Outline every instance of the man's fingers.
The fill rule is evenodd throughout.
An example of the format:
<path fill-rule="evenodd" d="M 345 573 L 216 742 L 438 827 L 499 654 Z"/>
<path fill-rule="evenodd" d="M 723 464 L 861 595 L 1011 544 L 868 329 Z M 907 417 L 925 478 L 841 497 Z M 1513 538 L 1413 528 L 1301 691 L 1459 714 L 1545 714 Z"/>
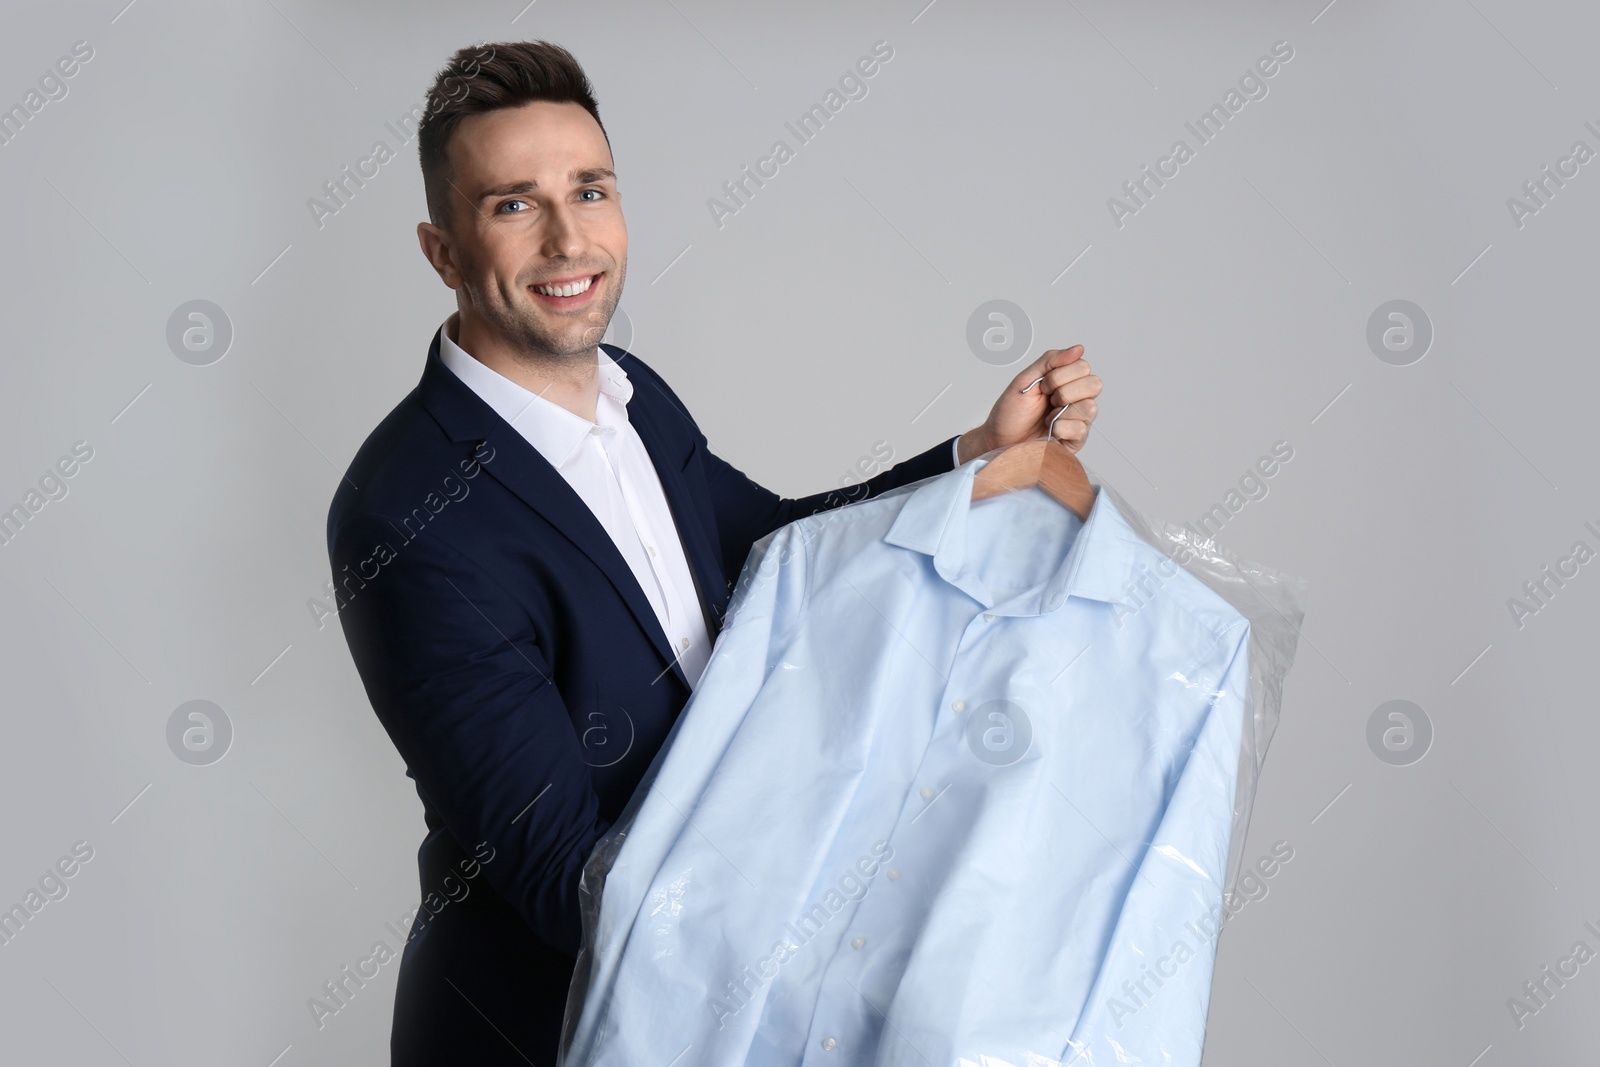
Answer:
<path fill-rule="evenodd" d="M 1055 406 L 1059 407 L 1074 404 L 1093 404 L 1101 391 L 1101 381 L 1097 376 L 1089 375 L 1050 388 L 1047 394 Z M 1044 385 L 1049 386 L 1048 380 Z"/>
<path fill-rule="evenodd" d="M 1055 406 L 1091 399 L 1099 395 L 1102 387 L 1101 379 L 1092 373 L 1086 361 L 1080 360 L 1048 371 L 1040 385 L 1041 395 L 1048 397 Z"/>
<path fill-rule="evenodd" d="M 1074 399 L 1069 395 L 1064 396 L 1063 391 L 1059 391 L 1051 397 L 1055 407 L 1064 407 L 1068 409 L 1063 418 L 1068 417 L 1092 422 L 1098 413 L 1098 404 L 1096 399 L 1092 396 Z"/>
<path fill-rule="evenodd" d="M 1097 409 L 1096 402 L 1092 399 L 1064 405 L 1054 404 L 1047 416 L 1047 420 L 1059 412 L 1057 427 L 1065 425 L 1070 422 L 1081 424 L 1086 426 L 1091 425 L 1097 415 Z"/>
<path fill-rule="evenodd" d="M 1067 409 L 1059 416 L 1063 420 L 1072 419 L 1091 424 L 1098 414 L 1097 402 L 1093 398 L 1076 401 L 1063 402 L 1058 396 L 1054 401 L 1054 408 L 1063 408 Z"/>
<path fill-rule="evenodd" d="M 1089 422 L 1069 418 L 1064 414 L 1055 422 L 1052 432 L 1052 436 L 1059 440 L 1074 452 L 1081 448 L 1086 440 L 1089 433 Z"/>
<path fill-rule="evenodd" d="M 1081 343 L 1068 348 L 1047 350 L 1014 378 L 1013 383 L 1018 390 L 1025 388 L 1036 379 L 1045 376 L 1061 367 L 1070 366 L 1081 360 L 1084 349 Z M 1048 388 L 1050 384 L 1048 380 L 1040 385 Z"/>
<path fill-rule="evenodd" d="M 1102 388 L 1101 380 L 1083 358 L 1084 346 L 1080 344 L 1061 349 L 1049 349 L 1013 379 L 1013 387 L 1020 391 L 1039 381 L 1030 391 L 1047 401 L 1046 421 L 1055 414 L 1051 435 L 1075 453 L 1084 445 L 1098 411 L 1096 399 Z"/>

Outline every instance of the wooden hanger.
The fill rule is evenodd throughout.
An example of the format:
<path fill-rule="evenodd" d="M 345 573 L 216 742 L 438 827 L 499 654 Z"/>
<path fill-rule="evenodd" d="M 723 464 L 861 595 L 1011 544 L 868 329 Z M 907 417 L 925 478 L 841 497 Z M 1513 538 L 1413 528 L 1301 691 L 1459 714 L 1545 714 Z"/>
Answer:
<path fill-rule="evenodd" d="M 975 473 L 971 500 L 976 502 L 1014 490 L 1036 486 L 1074 513 L 1081 520 L 1087 520 L 1097 494 L 1080 460 L 1060 442 L 1053 438 L 1053 423 L 1067 409 L 1063 407 L 1051 417 L 1045 437 L 1026 441 L 1007 447 Z M 1042 376 L 1021 391 L 1026 392 L 1042 380 Z"/>

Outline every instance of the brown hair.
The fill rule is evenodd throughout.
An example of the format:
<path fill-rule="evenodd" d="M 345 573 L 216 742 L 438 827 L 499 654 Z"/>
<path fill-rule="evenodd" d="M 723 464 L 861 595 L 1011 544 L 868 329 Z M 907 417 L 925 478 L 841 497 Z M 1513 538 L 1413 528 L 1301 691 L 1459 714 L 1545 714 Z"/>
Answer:
<path fill-rule="evenodd" d="M 429 217 L 435 225 L 448 229 L 451 212 L 448 147 L 451 133 L 463 117 L 538 101 L 580 104 L 595 120 L 605 134 L 591 84 L 577 60 L 561 46 L 543 40 L 473 45 L 458 50 L 438 74 L 428 94 L 418 133 L 418 148 Z"/>

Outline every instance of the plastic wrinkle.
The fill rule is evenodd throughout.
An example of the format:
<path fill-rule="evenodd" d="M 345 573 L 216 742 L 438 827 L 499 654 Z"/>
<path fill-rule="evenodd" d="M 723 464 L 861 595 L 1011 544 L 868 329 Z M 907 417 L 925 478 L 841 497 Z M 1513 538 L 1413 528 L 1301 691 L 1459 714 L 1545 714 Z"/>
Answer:
<path fill-rule="evenodd" d="M 1196 873 L 1209 881 L 1212 877 L 1210 873 L 1189 857 L 1175 847 L 1167 845 L 1153 845 L 1151 851 L 1176 861 L 1188 867 Z"/>
<path fill-rule="evenodd" d="M 652 958 L 660 959 L 671 955 L 670 940 L 675 933 L 676 920 L 682 915 L 692 875 L 692 871 L 685 871 L 655 896 L 649 915 L 652 920 L 652 933 L 663 943 L 653 951 Z"/>
<path fill-rule="evenodd" d="M 1174 672 L 1168 676 L 1170 680 L 1177 681 L 1187 689 L 1193 691 L 1197 690 L 1214 699 L 1222 697 L 1224 692 L 1218 689 L 1206 687 L 1206 683 L 1190 679 L 1181 672 Z"/>

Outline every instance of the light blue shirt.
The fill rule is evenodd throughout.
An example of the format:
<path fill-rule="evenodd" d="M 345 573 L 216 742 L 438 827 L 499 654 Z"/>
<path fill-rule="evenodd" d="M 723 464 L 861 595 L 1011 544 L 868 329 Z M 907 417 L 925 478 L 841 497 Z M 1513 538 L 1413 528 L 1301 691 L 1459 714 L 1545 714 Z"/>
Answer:
<path fill-rule="evenodd" d="M 1084 522 L 1034 487 L 971 504 L 976 458 L 950 472 L 787 525 L 756 544 L 744 567 L 707 669 L 662 754 L 603 887 L 586 999 L 567 1065 L 1029 1067 L 1063 1064 L 1192 1066 L 1200 1062 L 1243 733 L 1249 713 L 1248 620 L 1137 534 L 1103 490 Z"/>

